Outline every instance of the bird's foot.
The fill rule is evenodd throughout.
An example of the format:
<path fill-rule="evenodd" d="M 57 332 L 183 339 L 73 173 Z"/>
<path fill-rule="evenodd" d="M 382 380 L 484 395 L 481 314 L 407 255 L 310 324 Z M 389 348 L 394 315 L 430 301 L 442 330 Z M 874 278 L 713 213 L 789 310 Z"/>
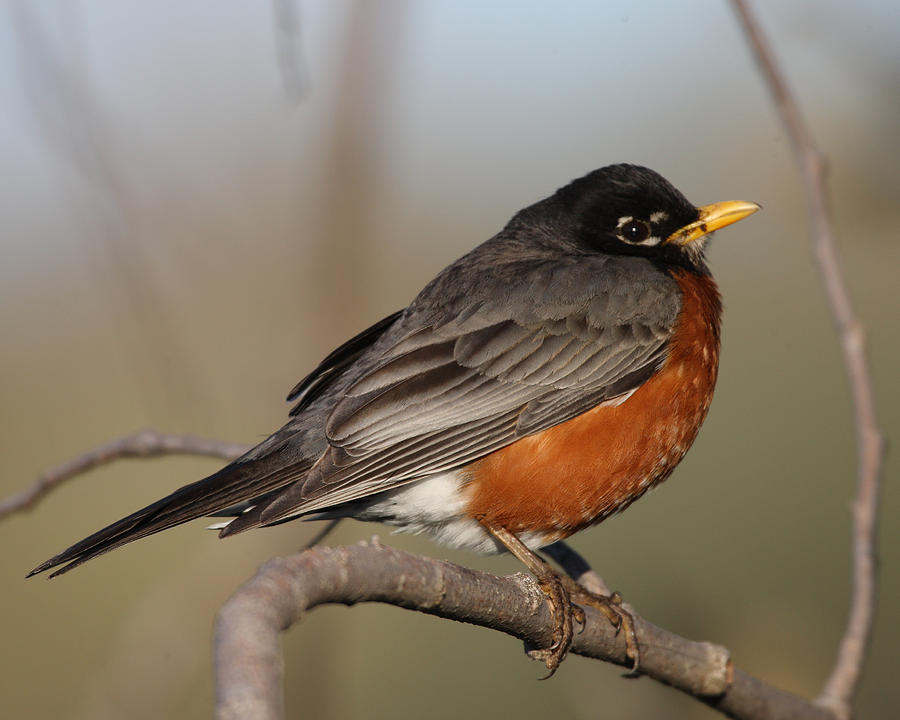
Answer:
<path fill-rule="evenodd" d="M 586 620 L 584 610 L 579 605 L 593 607 L 602 613 L 616 629 L 616 633 L 624 632 L 627 658 L 632 661 L 632 668 L 628 674 L 636 677 L 639 667 L 639 648 L 634 629 L 633 617 L 622 605 L 622 598 L 617 592 L 607 595 L 589 591 L 567 575 L 560 575 L 540 557 L 526 547 L 516 535 L 503 527 L 481 521 L 488 531 L 530 570 L 549 603 L 553 622 L 552 642 L 548 648 L 526 648 L 530 657 L 543 661 L 549 671 L 543 680 L 552 676 L 568 653 L 574 637 L 573 620 L 583 628 Z M 581 564 L 588 567 L 582 559 Z"/>
<path fill-rule="evenodd" d="M 583 627 L 585 622 L 585 615 L 582 608 L 574 604 L 562 578 L 550 568 L 545 566 L 546 572 L 535 573 L 538 585 L 547 598 L 550 608 L 553 625 L 551 645 L 545 648 L 527 648 L 527 653 L 531 658 L 541 661 L 546 665 L 548 672 L 542 679 L 547 679 L 553 675 L 567 655 L 573 640 L 575 623 Z"/>
<path fill-rule="evenodd" d="M 623 607 L 622 597 L 618 592 L 614 592 L 607 596 L 594 593 L 587 590 L 567 577 L 563 578 L 571 584 L 567 589 L 572 602 L 576 602 L 581 605 L 594 608 L 601 612 L 616 629 L 616 633 L 623 632 L 626 648 L 626 657 L 632 661 L 632 666 L 627 675 L 636 676 L 640 674 L 640 651 L 634 628 L 634 621 L 630 612 Z"/>

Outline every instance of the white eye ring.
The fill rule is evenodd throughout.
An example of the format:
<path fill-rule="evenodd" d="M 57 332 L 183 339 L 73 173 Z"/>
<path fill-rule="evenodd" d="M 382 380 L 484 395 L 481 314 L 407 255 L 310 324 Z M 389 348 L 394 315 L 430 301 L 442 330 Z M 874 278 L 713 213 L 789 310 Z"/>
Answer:
<path fill-rule="evenodd" d="M 650 224 L 642 220 L 636 220 L 631 216 L 626 216 L 619 219 L 617 224 L 618 236 L 622 241 L 632 245 L 653 246 L 657 245 L 661 242 L 661 237 L 651 235 L 651 229 Z"/>

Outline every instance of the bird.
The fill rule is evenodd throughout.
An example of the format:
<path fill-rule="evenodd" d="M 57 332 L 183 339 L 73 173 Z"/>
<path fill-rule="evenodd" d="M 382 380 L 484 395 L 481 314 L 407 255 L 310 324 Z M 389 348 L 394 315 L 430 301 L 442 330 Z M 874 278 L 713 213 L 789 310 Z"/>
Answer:
<path fill-rule="evenodd" d="M 613 164 L 590 172 L 515 214 L 501 231 L 445 268 L 402 310 L 389 315 L 335 349 L 287 395 L 293 405 L 286 425 L 227 466 L 100 530 L 37 566 L 28 577 L 55 568 L 54 577 L 124 544 L 204 516 L 231 516 L 219 530 L 222 537 L 299 518 L 329 520 L 346 517 L 389 524 L 399 531 L 427 534 L 446 546 L 487 554 L 509 551 L 533 573 L 550 602 L 554 639 L 542 656 L 552 675 L 571 645 L 573 620 L 584 622 L 579 603 L 597 606 L 617 628 L 625 627 L 629 656 L 638 661 L 631 617 L 617 596 L 593 595 L 551 568 L 536 552 L 622 510 L 668 477 L 693 443 L 710 405 L 718 372 L 722 302 L 704 255 L 710 234 L 761 209 L 756 203 L 730 200 L 697 207 L 659 173 L 635 164 Z"/>

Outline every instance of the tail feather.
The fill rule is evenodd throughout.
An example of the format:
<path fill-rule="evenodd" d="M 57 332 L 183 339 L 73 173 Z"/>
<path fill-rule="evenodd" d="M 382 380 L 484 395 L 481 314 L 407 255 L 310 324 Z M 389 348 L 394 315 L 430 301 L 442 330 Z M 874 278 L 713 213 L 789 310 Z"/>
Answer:
<path fill-rule="evenodd" d="M 91 559 L 131 542 L 195 519 L 211 515 L 241 503 L 252 502 L 304 476 L 311 465 L 306 461 L 284 464 L 272 455 L 261 458 L 249 460 L 240 459 L 208 477 L 184 487 L 89 536 L 34 568 L 27 577 L 58 567 L 51 577 L 65 573 Z"/>

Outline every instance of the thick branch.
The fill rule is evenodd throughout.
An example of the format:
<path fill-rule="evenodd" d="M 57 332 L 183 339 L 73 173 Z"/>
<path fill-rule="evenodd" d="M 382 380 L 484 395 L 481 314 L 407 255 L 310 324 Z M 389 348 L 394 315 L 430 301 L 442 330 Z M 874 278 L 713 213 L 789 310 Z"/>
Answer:
<path fill-rule="evenodd" d="M 551 620 L 545 597 L 530 576 L 519 574 L 502 578 L 395 550 L 375 542 L 351 547 L 314 549 L 297 555 L 270 561 L 224 605 L 218 617 L 215 630 L 216 716 L 219 720 L 248 717 L 271 719 L 283 717 L 282 673 L 279 635 L 312 608 L 327 603 L 381 602 L 446 618 L 492 628 L 524 640 L 527 646 L 542 647 L 550 641 Z M 727 650 L 712 644 L 689 641 L 635 616 L 635 627 L 641 649 L 641 669 L 644 674 L 698 698 L 733 718 L 833 720 L 829 712 L 732 668 Z M 576 636 L 571 651 L 628 667 L 624 640 L 600 613 L 588 608 L 585 630 Z"/>
<path fill-rule="evenodd" d="M 836 248 L 827 198 L 826 166 L 763 33 L 744 0 L 733 0 L 734 4 L 763 75 L 771 92 L 792 146 L 801 173 L 812 234 L 813 247 L 835 324 L 851 386 L 858 447 L 858 487 L 854 509 L 853 587 L 848 622 L 835 665 L 817 702 L 832 709 L 840 718 L 849 718 L 871 634 L 876 598 L 876 548 L 877 514 L 883 451 L 882 437 L 875 416 L 873 393 L 864 344 L 864 332 L 851 303 Z"/>
<path fill-rule="evenodd" d="M 543 594 L 529 576 L 496 577 L 372 544 L 340 549 L 323 548 L 267 563 L 255 578 L 240 588 L 218 615 L 216 635 L 217 717 L 282 717 L 282 665 L 278 636 L 308 610 L 320 604 L 377 601 L 507 632 L 534 647 L 545 647 L 550 638 L 550 615 Z M 733 668 L 726 649 L 712 644 L 689 641 L 652 625 L 634 614 L 643 673 L 694 696 L 728 716 L 738 718 L 832 718 L 831 713 Z M 121 457 L 148 457 L 169 454 L 199 454 L 229 459 L 244 452 L 246 446 L 147 430 L 112 441 L 45 473 L 33 487 L 0 504 L 6 513 L 26 507 L 67 479 Z M 586 628 L 575 639 L 571 652 L 627 666 L 624 642 L 603 617 L 588 607 Z M 572 575 L 603 593 L 605 586 L 582 558 L 561 542 L 546 551 Z"/>
<path fill-rule="evenodd" d="M 34 483 L 20 492 L 0 501 L 0 520 L 8 515 L 31 508 L 42 498 L 59 485 L 75 476 L 120 458 L 149 457 L 176 454 L 208 456 L 231 460 L 245 452 L 250 446 L 191 436 L 160 433 L 154 430 L 146 429 L 117 439 L 93 449 L 41 474 Z"/>

